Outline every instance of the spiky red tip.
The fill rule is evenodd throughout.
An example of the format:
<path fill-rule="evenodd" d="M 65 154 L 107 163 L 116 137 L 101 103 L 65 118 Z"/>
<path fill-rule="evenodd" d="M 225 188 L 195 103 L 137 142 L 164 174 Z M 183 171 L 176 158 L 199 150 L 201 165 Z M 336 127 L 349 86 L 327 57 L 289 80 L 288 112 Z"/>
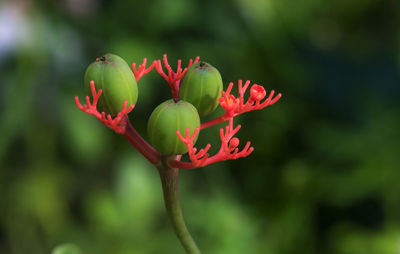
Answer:
<path fill-rule="evenodd" d="M 178 63 L 178 64 L 176 72 L 174 72 L 168 62 L 167 55 L 168 54 L 164 54 L 163 57 L 163 63 L 169 75 L 165 74 L 165 73 L 163 69 L 161 60 L 157 60 L 155 64 L 155 67 L 158 73 L 166 80 L 170 87 L 172 94 L 175 99 L 179 99 L 179 89 L 180 81 L 186 73 L 189 67 L 193 64 L 198 62 L 200 58 L 198 55 L 195 59 L 195 60 L 190 59 L 187 67 L 186 67 L 182 69 L 181 64 L 182 66 L 182 62 L 179 58 Z"/>

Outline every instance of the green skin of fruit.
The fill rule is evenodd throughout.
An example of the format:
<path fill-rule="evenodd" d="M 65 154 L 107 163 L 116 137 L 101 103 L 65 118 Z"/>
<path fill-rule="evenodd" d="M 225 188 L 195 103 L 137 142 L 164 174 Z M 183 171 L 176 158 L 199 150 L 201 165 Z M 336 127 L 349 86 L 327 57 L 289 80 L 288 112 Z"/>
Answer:
<path fill-rule="evenodd" d="M 218 104 L 218 100 L 221 95 L 221 93 L 223 86 L 221 75 L 217 69 L 209 64 L 204 62 L 200 62 L 191 66 L 188 70 L 181 82 L 180 89 L 180 98 L 191 103 L 195 106 L 198 111 L 200 116 L 205 116 L 213 112 L 217 108 Z"/>
<path fill-rule="evenodd" d="M 102 88 L 103 92 L 98 101 L 98 108 L 101 113 L 103 111 L 107 114 L 114 116 L 122 110 L 124 100 L 127 100 L 127 107 L 132 104 L 136 104 L 138 96 L 138 90 L 135 77 L 132 71 L 126 62 L 120 57 L 116 55 L 108 53 L 91 64 L 88 67 L 85 74 L 84 81 L 85 89 L 86 93 L 92 96 L 90 85 L 90 81 L 93 80 L 95 84 L 96 91 Z"/>
<path fill-rule="evenodd" d="M 196 127 L 200 127 L 200 119 L 196 108 L 191 104 L 182 100 L 176 102 L 172 99 L 171 99 L 164 102 L 155 108 L 150 117 L 148 123 L 148 134 L 150 143 L 162 154 L 164 155 L 183 154 L 187 152 L 187 147 L 177 136 L 176 132 L 178 129 L 184 138 L 188 127 L 190 130 L 190 135 L 192 135 Z M 194 144 L 197 140 L 198 134 L 194 142 Z"/>

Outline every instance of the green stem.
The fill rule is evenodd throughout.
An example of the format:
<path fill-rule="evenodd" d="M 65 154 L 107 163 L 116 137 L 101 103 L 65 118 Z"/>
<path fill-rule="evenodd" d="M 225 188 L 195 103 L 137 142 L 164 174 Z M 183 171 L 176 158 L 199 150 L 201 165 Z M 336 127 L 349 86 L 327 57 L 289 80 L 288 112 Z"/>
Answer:
<path fill-rule="evenodd" d="M 179 169 L 169 167 L 166 162 L 167 158 L 163 158 L 163 163 L 157 167 L 160 175 L 164 195 L 164 199 L 167 212 L 176 234 L 178 237 L 182 245 L 188 254 L 202 254 L 192 238 L 185 224 L 181 209 L 179 200 L 178 187 L 178 179 Z"/>

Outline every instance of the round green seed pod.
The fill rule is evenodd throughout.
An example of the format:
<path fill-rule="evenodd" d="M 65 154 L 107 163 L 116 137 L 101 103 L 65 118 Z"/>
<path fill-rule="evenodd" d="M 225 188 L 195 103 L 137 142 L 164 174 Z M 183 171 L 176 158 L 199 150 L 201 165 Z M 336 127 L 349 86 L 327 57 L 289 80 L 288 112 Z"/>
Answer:
<path fill-rule="evenodd" d="M 187 147 L 178 137 L 176 133 L 178 129 L 184 138 L 188 127 L 190 130 L 190 135 L 192 135 L 196 127 L 200 127 L 200 119 L 196 108 L 191 104 L 182 100 L 176 102 L 172 99 L 171 99 L 164 102 L 155 108 L 150 117 L 148 123 L 148 134 L 150 143 L 162 154 L 164 155 L 183 154 L 187 152 Z M 196 142 L 198 134 L 194 142 Z"/>
<path fill-rule="evenodd" d="M 195 64 L 190 67 L 182 80 L 180 87 L 180 92 L 179 94 L 180 98 L 191 103 L 195 106 L 198 111 L 200 116 L 205 116 L 211 113 L 215 110 L 218 105 L 218 100 L 221 95 L 223 85 L 221 76 L 219 72 L 216 68 L 209 64 L 204 62 L 200 62 Z"/>
<path fill-rule="evenodd" d="M 89 65 L 86 71 L 84 79 L 85 90 L 88 95 L 92 96 L 90 85 L 90 81 L 94 80 L 96 91 L 102 88 L 103 92 L 98 101 L 98 108 L 100 112 L 104 111 L 104 112 L 113 116 L 120 112 L 123 106 L 123 102 L 126 100 L 128 106 L 136 103 L 138 95 L 138 90 L 135 77 L 132 71 L 126 62 L 120 57 L 116 55 L 108 53 L 101 57 L 96 59 L 97 60 Z"/>

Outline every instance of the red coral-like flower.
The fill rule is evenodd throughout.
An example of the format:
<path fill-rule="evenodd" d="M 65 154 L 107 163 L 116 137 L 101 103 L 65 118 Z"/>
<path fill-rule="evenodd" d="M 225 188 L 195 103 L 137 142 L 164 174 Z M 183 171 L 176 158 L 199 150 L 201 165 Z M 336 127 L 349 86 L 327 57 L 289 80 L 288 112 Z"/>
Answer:
<path fill-rule="evenodd" d="M 181 66 L 182 62 L 179 58 L 178 63 L 177 70 L 175 73 L 172 69 L 168 62 L 166 53 L 163 56 L 163 62 L 166 69 L 167 69 L 168 75 L 164 73 L 162 66 L 161 60 L 157 60 L 155 66 L 155 67 L 157 71 L 168 83 L 171 89 L 174 98 L 177 99 L 179 98 L 179 87 L 180 81 L 186 73 L 189 67 L 193 64 L 198 62 L 200 58 L 198 55 L 195 59 L 195 60 L 190 59 L 187 67 L 183 69 L 182 68 Z"/>
<path fill-rule="evenodd" d="M 233 117 L 235 112 L 237 111 L 237 108 L 239 104 L 239 99 L 236 99 L 233 95 L 229 94 L 224 94 L 223 96 L 219 98 L 219 103 L 224 110 L 226 111 L 229 116 L 229 117 Z"/>
<path fill-rule="evenodd" d="M 226 113 L 217 118 L 201 124 L 201 130 L 217 124 L 228 120 L 231 118 L 246 112 L 262 109 L 275 103 L 280 99 L 282 95 L 280 93 L 274 97 L 275 91 L 272 89 L 268 97 L 268 98 L 263 101 L 261 101 L 265 98 L 266 94 L 264 87 L 256 84 L 252 85 L 250 91 L 250 95 L 247 101 L 245 103 L 244 95 L 250 84 L 250 80 L 246 81 L 244 86 L 242 80 L 238 80 L 238 91 L 239 95 L 237 98 L 230 93 L 233 87 L 233 82 L 230 83 L 226 91 L 222 91 L 222 95 L 219 100 L 219 103 Z"/>
<path fill-rule="evenodd" d="M 185 137 L 183 137 L 181 133 L 177 130 L 177 135 L 182 142 L 186 144 L 191 162 L 173 161 L 170 162 L 171 166 L 186 169 L 202 167 L 219 161 L 230 160 L 248 156 L 255 149 L 252 147 L 250 147 L 250 142 L 248 141 L 243 149 L 240 152 L 238 146 L 240 142 L 238 138 L 233 136 L 238 132 L 242 125 L 239 125 L 233 128 L 233 118 L 229 118 L 229 124 L 224 128 L 226 129 L 220 128 L 220 135 L 221 145 L 219 151 L 213 156 L 211 156 L 207 153 L 211 146 L 210 144 L 207 144 L 206 147 L 197 152 L 197 148 L 195 148 L 193 142 L 199 131 L 199 128 L 196 128 L 192 136 L 189 135 L 189 129 L 187 129 Z"/>
<path fill-rule="evenodd" d="M 120 112 L 119 112 L 113 119 L 109 113 L 106 117 L 105 112 L 100 113 L 97 109 L 97 105 L 99 97 L 102 93 L 102 88 L 96 93 L 94 81 L 91 81 L 90 84 L 91 90 L 93 97 L 93 101 L 91 104 L 89 96 L 86 96 L 86 104 L 82 105 L 79 100 L 78 96 L 75 96 L 76 106 L 77 104 L 78 108 L 84 112 L 92 115 L 99 119 L 101 122 L 111 129 L 120 134 L 124 134 L 125 130 L 125 126 L 126 124 L 123 120 L 124 116 L 130 113 L 134 107 L 133 103 L 127 109 L 127 101 L 124 101 L 123 106 Z"/>

